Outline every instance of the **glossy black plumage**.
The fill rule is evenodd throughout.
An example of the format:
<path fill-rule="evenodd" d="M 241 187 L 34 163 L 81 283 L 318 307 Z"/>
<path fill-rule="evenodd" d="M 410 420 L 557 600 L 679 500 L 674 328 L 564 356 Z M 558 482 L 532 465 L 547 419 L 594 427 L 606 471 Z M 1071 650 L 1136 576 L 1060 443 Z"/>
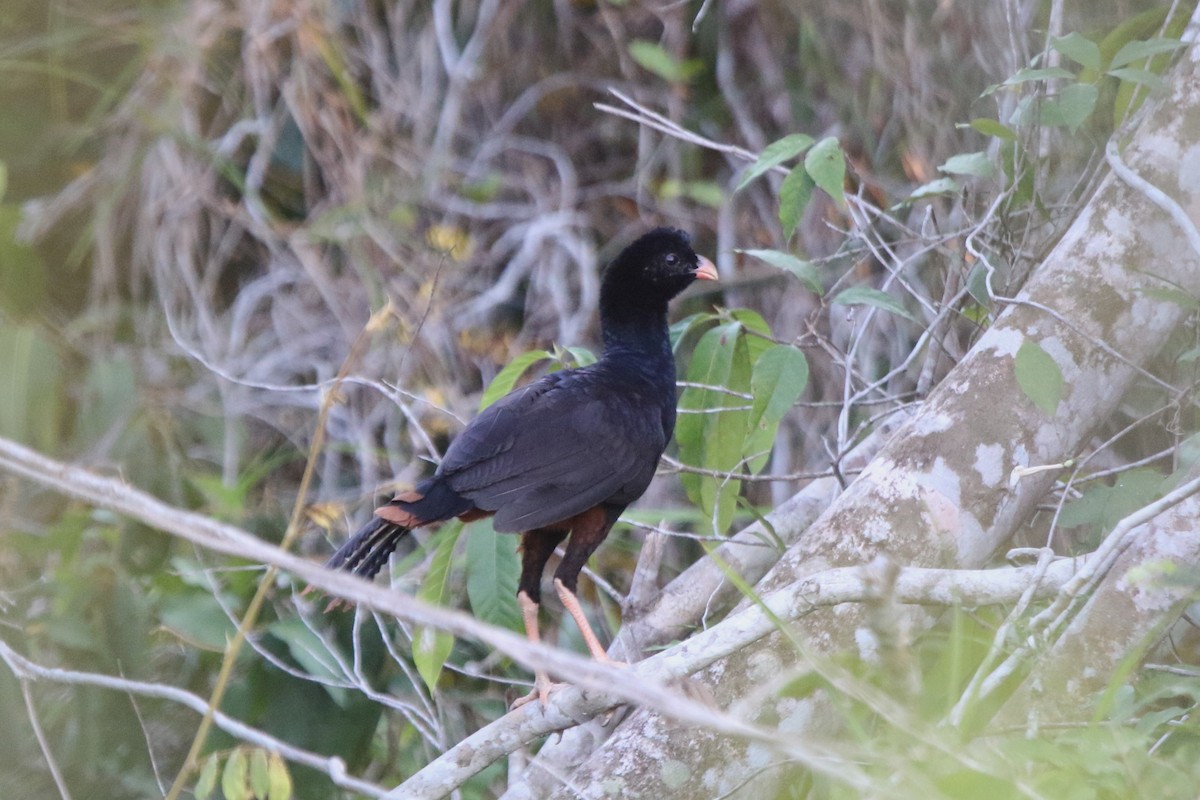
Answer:
<path fill-rule="evenodd" d="M 382 567 L 401 536 L 413 528 L 456 517 L 471 518 L 492 515 L 496 531 L 522 533 L 523 564 L 519 589 L 536 613 L 542 570 L 556 544 L 570 532 L 566 555 L 556 573 L 556 587 L 569 593 L 568 609 L 576 616 L 574 592 L 578 572 L 622 511 L 647 489 L 675 423 L 675 369 L 667 329 L 667 302 L 698 278 L 716 279 L 712 263 L 694 253 L 685 233 L 661 227 L 637 239 L 610 264 L 602 277 L 600 312 L 604 352 L 595 365 L 552 373 L 503 397 L 478 415 L 453 441 L 436 473 L 409 492 L 401 492 L 331 558 L 328 565 L 371 577 Z M 595 638 L 587 628 L 584 635 L 597 658 Z"/>

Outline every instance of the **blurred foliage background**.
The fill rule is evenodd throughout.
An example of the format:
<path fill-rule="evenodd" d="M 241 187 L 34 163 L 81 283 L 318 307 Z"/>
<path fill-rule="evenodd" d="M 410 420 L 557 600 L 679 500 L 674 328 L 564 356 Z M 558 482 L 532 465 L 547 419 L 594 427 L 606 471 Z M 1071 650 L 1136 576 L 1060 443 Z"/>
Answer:
<path fill-rule="evenodd" d="M 1150 84 L 1106 75 L 1049 46 L 1048 30 L 1080 33 L 1109 58 L 1125 42 L 1175 34 L 1190 11 L 1152 2 L 751 2 L 252 0 L 6 0 L 0 17 L 0 434 L 276 540 L 282 536 L 321 402 L 373 310 L 392 304 L 391 324 L 370 333 L 332 407 L 301 551 L 319 559 L 370 511 L 373 496 L 420 477 L 508 362 L 530 350 L 545 351 L 504 377 L 587 355 L 553 346 L 596 348 L 597 269 L 637 232 L 660 223 L 687 229 L 720 266 L 724 282 L 679 304 L 680 355 L 686 358 L 716 325 L 732 325 L 748 360 L 763 336 L 802 356 L 807 372 L 773 442 L 737 441 L 732 463 L 699 461 L 695 466 L 791 476 L 709 493 L 710 514 L 687 502 L 679 479 L 659 480 L 629 520 L 711 535 L 791 495 L 809 475 L 826 472 L 876 417 L 919 398 L 969 346 L 992 308 L 966 233 L 1001 266 L 989 291 L 1011 295 L 1088 190 L 1104 142 Z M 262 573 L 7 477 L 0 484 L 0 638 L 35 662 L 210 692 L 224 645 Z M 411 630 L 382 619 L 322 614 L 284 579 L 240 664 L 224 711 L 303 748 L 345 758 L 350 772 L 387 786 L 502 711 L 509 684 L 527 676 L 471 642 L 453 643 L 434 692 L 410 655 Z M 0 669 L 0 708 L 11 721 L 0 755 L 0 797 L 53 797 L 57 791 L 32 725 L 40 725 L 74 798 L 136 798 L 156 795 L 171 781 L 195 729 L 196 715 L 176 705 L 94 686 L 22 681 Z M 481 577 L 479 564 L 515 564 L 515 544 L 483 526 L 456 548 L 420 533 L 393 573 L 399 588 L 469 606 L 486 619 L 519 628 L 504 567 Z M 1195 759 L 1155 763 L 1147 744 L 1162 730 L 1122 727 L 1120 736 L 1070 732 L 1031 759 L 1104 788 L 1086 796 L 1118 796 L 1148 773 L 1194 788 Z M 851 207 L 818 190 L 781 222 L 781 175 L 770 173 L 736 192 L 748 160 L 694 140 L 698 137 L 757 153 L 796 132 L 841 142 Z M 851 285 L 888 290 L 902 312 L 924 298 L 951 308 L 932 356 L 910 357 L 924 329 L 911 313 L 885 313 L 867 334 L 829 297 Z M 586 592 L 614 626 L 643 529 L 625 524 L 596 558 Z M 952 686 L 989 636 L 995 620 L 957 615 L 924 644 L 931 663 L 953 652 Z M 1123 439 L 1121 461 L 1172 450 L 1188 426 Z M 595 107 L 648 108 L 694 136 L 690 142 Z M 324 775 L 290 766 L 296 797 L 340 796 Z M 1030 66 L 1066 66 L 1067 76 L 987 91 Z M 702 552 L 695 539 L 673 538 L 665 569 L 676 572 Z M 499 764 L 472 781 L 463 796 L 491 797 L 504 782 Z M 252 756 L 229 737 L 213 736 L 214 767 Z M 738 250 L 787 252 L 804 265 L 795 275 Z M 1105 773 L 1117 748 L 1135 747 L 1137 766 Z M 1195 688 L 1173 686 L 1154 697 L 1191 698 Z M 351 675 L 330 654 L 359 653 Z M 929 714 L 948 706 L 927 686 Z M 1128 481 L 1135 499 L 1155 489 Z M 723 402 L 691 395 L 696 408 Z"/>

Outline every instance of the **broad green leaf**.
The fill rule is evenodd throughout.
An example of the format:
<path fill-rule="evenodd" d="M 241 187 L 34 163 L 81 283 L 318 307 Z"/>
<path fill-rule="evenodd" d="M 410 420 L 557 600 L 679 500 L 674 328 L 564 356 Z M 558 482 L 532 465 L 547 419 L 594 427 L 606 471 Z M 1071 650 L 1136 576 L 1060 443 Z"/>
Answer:
<path fill-rule="evenodd" d="M 661 45 L 651 41 L 638 39 L 630 42 L 628 49 L 629 54 L 641 67 L 667 81 L 675 83 L 687 82 L 703 68 L 703 62 L 693 59 L 680 61 L 667 52 Z"/>
<path fill-rule="evenodd" d="M 746 337 L 747 350 L 751 365 L 768 349 L 774 344 L 770 340 L 770 328 L 762 315 L 752 309 L 744 308 L 737 308 L 728 312 L 728 316 L 742 324 L 747 332 L 761 334 L 758 336 L 750 335 Z"/>
<path fill-rule="evenodd" d="M 1061 370 L 1051 356 L 1037 343 L 1026 340 L 1019 349 L 1014 360 L 1015 376 L 1019 386 L 1025 394 L 1035 405 L 1049 416 L 1053 416 L 1062 398 L 1064 389 L 1064 380 Z"/>
<path fill-rule="evenodd" d="M 794 233 L 801 216 L 811 197 L 815 184 L 812 178 L 804 168 L 798 166 L 792 169 L 781 185 L 779 192 L 779 217 L 785 239 L 790 239 Z"/>
<path fill-rule="evenodd" d="M 1099 483 L 1090 485 L 1081 496 L 1066 503 L 1060 516 L 1060 524 L 1065 527 L 1073 527 L 1086 524 L 1095 526 L 1102 532 L 1107 532 L 1124 517 L 1160 497 L 1164 487 L 1164 476 L 1154 469 L 1134 469 L 1120 474 L 1111 487 Z"/>
<path fill-rule="evenodd" d="M 845 168 L 845 160 L 838 140 L 834 137 L 826 137 L 814 145 L 805 156 L 804 165 L 805 169 L 817 185 L 833 198 L 839 208 L 845 206 L 844 190 Z"/>
<path fill-rule="evenodd" d="M 566 351 L 571 355 L 574 360 L 575 364 L 581 367 L 595 363 L 597 359 L 596 355 L 589 349 L 581 346 L 567 346 Z"/>
<path fill-rule="evenodd" d="M 751 384 L 751 393 L 754 397 L 750 423 L 759 426 L 780 422 L 805 389 L 809 374 L 807 359 L 799 349 L 786 345 L 771 345 L 754 363 Z"/>
<path fill-rule="evenodd" d="M 1101 57 L 1098 45 L 1077 32 L 1073 32 L 1065 36 L 1052 40 L 1051 45 L 1054 49 L 1071 59 L 1085 68 L 1097 71 L 1101 70 Z"/>
<path fill-rule="evenodd" d="M 713 390 L 689 387 L 681 394 L 675 432 L 675 438 L 680 448 L 680 457 L 686 463 L 700 467 L 704 458 L 704 437 L 706 414 L 685 413 L 689 411 L 721 407 L 720 393 Z M 727 323 L 705 332 L 697 343 L 687 367 L 686 378 L 688 382 L 720 387 L 727 377 L 733 349 L 728 340 L 730 331 L 737 332 L 737 323 Z M 683 473 L 680 480 L 695 501 L 699 496 L 699 476 Z"/>
<path fill-rule="evenodd" d="M 673 351 L 678 351 L 681 343 L 688 339 L 693 331 L 718 319 L 718 315 L 712 312 L 702 312 L 690 315 L 678 321 L 670 326 L 669 333 L 671 344 Z"/>
<path fill-rule="evenodd" d="M 12 321 L 38 318 L 46 312 L 49 300 L 48 270 L 43 259 L 37 250 L 21 241 L 17 231 L 22 219 L 21 207 L 16 203 L 0 204 L 0 307 Z"/>
<path fill-rule="evenodd" d="M 747 169 L 736 188 L 735 192 L 740 190 L 756 178 L 765 173 L 774 167 L 799 155 L 809 148 L 813 143 L 812 137 L 805 134 L 791 134 L 770 144 L 764 148 L 756 161 Z"/>
<path fill-rule="evenodd" d="M 985 152 L 974 152 L 955 155 L 948 159 L 945 163 L 938 167 L 939 171 L 953 175 L 967 175 L 983 177 L 990 177 L 996 172 L 993 162 Z"/>
<path fill-rule="evenodd" d="M 255 748 L 251 751 L 250 758 L 249 784 L 255 798 L 266 799 L 270 790 L 268 757 L 267 751 L 261 748 Z"/>
<path fill-rule="evenodd" d="M 474 616 L 486 622 L 519 631 L 523 630 L 522 618 L 515 598 L 520 568 L 516 536 L 497 533 L 488 522 L 482 521 L 468 526 L 467 553 L 467 585 L 468 597 Z"/>
<path fill-rule="evenodd" d="M 1042 106 L 1042 122 L 1047 125 L 1067 127 L 1073 134 L 1091 114 L 1095 107 L 1098 97 L 1098 88 L 1090 84 L 1071 84 L 1063 89 L 1056 97 L 1047 99 Z"/>
<path fill-rule="evenodd" d="M 916 321 L 912 314 L 892 296 L 882 291 L 866 286 L 855 286 L 841 292 L 832 300 L 833 304 L 854 306 L 859 305 L 873 306 L 913 321 Z"/>
<path fill-rule="evenodd" d="M 528 369 L 540 361 L 552 359 L 552 355 L 544 350 L 532 350 L 517 357 L 500 371 L 494 378 L 482 395 L 480 402 L 480 411 L 484 410 L 494 402 L 510 392 Z"/>
<path fill-rule="evenodd" d="M 54 341 L 35 324 L 5 324 L 0 320 L 0 391 L 0 436 L 16 440 L 42 451 L 53 452 L 56 448 L 62 426 L 60 418 L 64 396 L 62 357 Z"/>
<path fill-rule="evenodd" d="M 1151 39 L 1147 40 L 1137 40 L 1128 42 L 1121 47 L 1113 57 L 1109 65 L 1110 70 L 1118 68 L 1139 60 L 1162 53 L 1169 52 L 1187 46 L 1184 42 L 1174 39 Z"/>
<path fill-rule="evenodd" d="M 933 196 L 957 194 L 961 188 L 957 181 L 952 178 L 946 177 L 929 182 L 917 188 L 908 196 L 907 201 L 914 201 Z"/>
<path fill-rule="evenodd" d="M 731 321 L 707 331 L 697 345 L 688 368 L 687 380 L 715 388 L 687 388 L 680 400 L 680 413 L 676 429 L 681 459 L 687 464 L 711 470 L 729 472 L 738 470 L 748 429 L 750 400 L 737 395 L 750 391 L 750 365 L 743 322 Z M 680 478 L 689 495 L 700 507 L 710 525 L 716 509 L 716 532 L 724 532 L 731 522 L 741 481 L 684 473 Z M 718 409 L 729 409 L 713 413 L 685 413 L 693 409 L 711 411 Z"/>
<path fill-rule="evenodd" d="M 282 757 L 277 752 L 271 752 L 269 760 L 269 788 L 267 800 L 291 800 L 293 793 L 293 787 L 288 768 Z"/>
<path fill-rule="evenodd" d="M 750 249 L 736 251 L 764 262 L 776 268 L 790 272 L 802 281 L 815 293 L 820 294 L 822 290 L 818 273 L 814 265 L 787 253 L 769 249 Z"/>
<path fill-rule="evenodd" d="M 985 135 L 991 136 L 1008 141 L 1016 141 L 1018 137 L 1015 131 L 997 120 L 986 118 L 975 118 L 970 124 L 972 128 Z"/>
<path fill-rule="evenodd" d="M 2 201 L 6 193 L 8 180 L 8 172 L 6 163 L 0 160 L 0 201 Z"/>
<path fill-rule="evenodd" d="M 969 272 L 966 284 L 970 295 L 982 306 L 990 306 L 992 299 L 987 286 L 987 268 L 982 262 L 977 262 Z"/>
<path fill-rule="evenodd" d="M 772 345 L 754 361 L 751 382 L 751 393 L 754 398 L 749 422 L 750 430 L 744 449 L 746 456 L 756 456 L 748 462 L 749 471 L 756 473 L 765 465 L 768 451 L 775 439 L 779 424 L 803 392 L 808 380 L 809 370 L 806 358 L 800 350 L 786 345 Z"/>
<path fill-rule="evenodd" d="M 286 645 L 290 656 L 309 674 L 317 678 L 333 681 L 345 680 L 345 676 L 328 647 L 303 621 L 295 617 L 287 617 L 271 623 L 267 630 Z M 325 690 L 336 703 L 343 706 L 348 698 L 348 690 L 340 687 L 321 684 Z"/>
<path fill-rule="evenodd" d="M 215 652 L 223 652 L 228 641 L 235 633 L 236 629 L 223 608 L 210 593 L 187 590 L 168 595 L 163 598 L 160 619 L 163 627 L 191 646 Z"/>
<path fill-rule="evenodd" d="M 438 534 L 439 540 L 423 583 L 417 592 L 417 598 L 436 605 L 445 605 L 451 562 L 456 543 L 463 529 L 462 523 L 452 522 L 442 527 Z M 454 638 L 451 634 L 431 628 L 415 627 L 413 635 L 413 658 L 419 673 L 431 692 L 435 690 L 436 684 L 445 662 L 453 648 Z"/>
<path fill-rule="evenodd" d="M 1118 68 L 1110 70 L 1108 74 L 1121 80 L 1143 85 L 1157 92 L 1165 87 L 1165 81 L 1157 74 L 1145 69 L 1133 68 Z"/>
<path fill-rule="evenodd" d="M 251 797 L 248 782 L 248 762 L 245 753 L 241 748 L 237 748 L 228 756 L 222 776 L 221 785 L 225 800 L 247 800 Z"/>
<path fill-rule="evenodd" d="M 193 792 L 196 800 L 208 800 L 216 786 L 219 767 L 219 754 L 213 753 L 206 760 L 200 772 Z"/>
<path fill-rule="evenodd" d="M 1200 358 L 1200 347 L 1192 348 L 1180 354 L 1176 359 L 1177 362 L 1184 363 L 1190 363 Z"/>

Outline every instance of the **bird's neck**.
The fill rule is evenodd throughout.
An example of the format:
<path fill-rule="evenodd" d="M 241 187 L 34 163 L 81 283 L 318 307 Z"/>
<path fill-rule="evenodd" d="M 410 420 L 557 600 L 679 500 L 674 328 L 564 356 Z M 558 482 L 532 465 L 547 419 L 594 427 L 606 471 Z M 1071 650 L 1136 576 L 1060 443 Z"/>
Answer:
<path fill-rule="evenodd" d="M 601 318 L 602 337 L 604 346 L 602 360 L 613 365 L 624 365 L 643 373 L 656 382 L 670 383 L 673 392 L 675 379 L 674 358 L 670 344 L 666 304 L 662 308 L 651 311 L 642 307 L 634 312 L 624 312 L 619 309 L 605 311 Z"/>

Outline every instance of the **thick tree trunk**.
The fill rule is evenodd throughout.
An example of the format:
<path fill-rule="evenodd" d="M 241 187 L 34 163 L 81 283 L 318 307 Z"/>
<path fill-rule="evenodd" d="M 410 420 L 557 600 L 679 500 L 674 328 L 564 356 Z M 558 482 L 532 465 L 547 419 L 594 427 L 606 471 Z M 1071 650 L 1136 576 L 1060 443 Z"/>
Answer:
<path fill-rule="evenodd" d="M 1153 194 L 1113 175 L 1107 177 L 1023 291 L 936 390 L 914 418 L 757 587 L 764 593 L 830 567 L 865 563 L 884 553 L 903 565 L 979 567 L 1024 524 L 1055 478 L 1053 470 L 1028 476 L 1009 485 L 1014 468 L 1058 463 L 1079 453 L 1091 431 L 1112 412 L 1138 371 L 1156 353 L 1182 316 L 1181 308 L 1146 291 L 1171 286 L 1197 287 L 1200 268 L 1194 224 L 1200 214 L 1200 63 L 1191 55 L 1176 70 L 1168 94 L 1124 148 L 1123 163 L 1187 211 L 1193 225 L 1182 225 Z M 712 797 L 736 790 L 736 796 L 772 796 L 779 774 L 767 749 L 692 729 L 677 728 L 651 712 L 637 712 L 586 762 L 563 779 L 556 797 L 603 796 L 615 788 L 622 797 Z M 772 636 L 701 674 L 722 707 L 771 694 L 798 665 L 794 649 Z M 857 649 L 869 658 L 874 640 L 859 606 L 843 606 L 814 613 L 796 627 L 809 646 L 825 653 Z M 1052 417 L 1029 401 L 1014 377 L 1014 357 L 1024 342 L 1035 342 L 1055 360 L 1065 379 L 1064 394 Z M 766 701 L 779 729 L 804 738 L 832 728 L 835 720 L 820 700 Z"/>

